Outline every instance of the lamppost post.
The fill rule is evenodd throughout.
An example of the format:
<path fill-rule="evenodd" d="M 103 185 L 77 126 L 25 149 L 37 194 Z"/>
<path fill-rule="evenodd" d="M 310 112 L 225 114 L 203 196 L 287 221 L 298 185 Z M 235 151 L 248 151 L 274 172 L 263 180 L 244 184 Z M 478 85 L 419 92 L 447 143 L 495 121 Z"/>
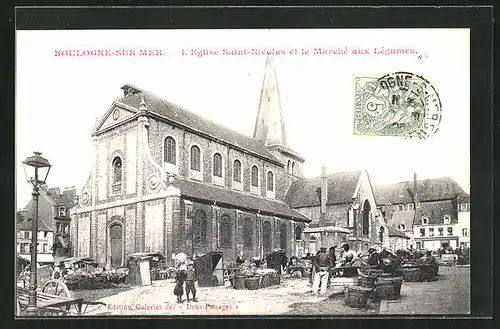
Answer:
<path fill-rule="evenodd" d="M 24 313 L 29 316 L 34 316 L 38 315 L 37 298 L 37 261 L 38 227 L 38 202 L 40 193 L 39 192 L 40 185 L 45 184 L 47 178 L 50 171 L 51 166 L 47 159 L 43 158 L 40 152 L 34 152 L 34 156 L 28 157 L 23 163 L 27 179 L 33 186 L 32 196 L 33 198 L 33 214 L 31 232 L 32 230 L 30 253 L 31 253 L 30 276 L 29 296 L 28 305 Z M 34 176 L 29 176 L 26 172 L 26 168 L 34 170 Z M 42 172 L 42 179 L 39 178 L 39 169 L 46 170 L 44 177 Z"/>

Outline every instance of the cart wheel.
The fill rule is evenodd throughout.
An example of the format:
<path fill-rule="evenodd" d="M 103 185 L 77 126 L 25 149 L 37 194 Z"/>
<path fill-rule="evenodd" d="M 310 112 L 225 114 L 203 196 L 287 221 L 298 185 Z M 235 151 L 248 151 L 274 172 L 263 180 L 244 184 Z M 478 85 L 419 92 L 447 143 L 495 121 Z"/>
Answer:
<path fill-rule="evenodd" d="M 41 291 L 45 293 L 51 294 L 68 298 L 72 298 L 72 295 L 68 288 L 64 282 L 58 279 L 51 279 L 44 283 L 43 287 L 42 287 Z"/>

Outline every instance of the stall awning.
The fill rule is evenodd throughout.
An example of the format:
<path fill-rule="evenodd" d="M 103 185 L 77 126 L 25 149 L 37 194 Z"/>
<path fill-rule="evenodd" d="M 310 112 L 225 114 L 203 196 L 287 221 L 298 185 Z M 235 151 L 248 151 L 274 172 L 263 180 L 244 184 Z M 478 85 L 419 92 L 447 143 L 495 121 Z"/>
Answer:
<path fill-rule="evenodd" d="M 348 229 L 340 227 L 330 226 L 325 226 L 327 227 L 322 227 L 308 228 L 304 229 L 303 233 L 341 233 L 348 234 L 352 232 Z"/>
<path fill-rule="evenodd" d="M 37 263 L 53 263 L 54 261 L 53 255 L 51 254 L 37 254 Z M 21 254 L 17 256 L 20 258 L 29 261 L 31 261 L 31 255 L 27 254 Z"/>

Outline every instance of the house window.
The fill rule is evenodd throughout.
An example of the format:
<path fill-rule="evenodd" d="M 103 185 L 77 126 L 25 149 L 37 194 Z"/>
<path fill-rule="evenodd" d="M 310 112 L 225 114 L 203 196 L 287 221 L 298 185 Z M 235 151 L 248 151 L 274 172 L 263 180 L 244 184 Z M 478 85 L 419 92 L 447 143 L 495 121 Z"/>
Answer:
<path fill-rule="evenodd" d="M 24 238 L 26 239 L 30 239 L 31 237 L 31 232 L 29 231 L 24 231 Z"/>
<path fill-rule="evenodd" d="M 443 228 L 441 227 L 439 228 L 438 229 L 438 234 L 439 236 L 443 236 Z"/>
<path fill-rule="evenodd" d="M 113 159 L 112 163 L 113 181 L 112 192 L 113 194 L 117 194 L 121 192 L 122 174 L 122 162 L 121 158 L 117 156 Z"/>
<path fill-rule="evenodd" d="M 467 228 L 463 228 L 462 231 L 462 236 L 464 237 L 468 236 L 468 229 Z"/>
<path fill-rule="evenodd" d="M 400 223 L 399 228 L 401 231 L 405 231 L 406 229 L 406 228 L 405 224 L 401 224 Z"/>
<path fill-rule="evenodd" d="M 206 230 L 207 228 L 206 215 L 204 211 L 198 208 L 195 212 L 193 222 L 194 238 L 194 242 L 197 243 L 205 243 L 206 241 Z"/>
<path fill-rule="evenodd" d="M 302 229 L 299 225 L 297 228 L 296 226 L 295 233 L 295 239 L 298 240 L 302 240 Z"/>
<path fill-rule="evenodd" d="M 244 219 L 243 232 L 243 243 L 245 248 L 253 248 L 253 236 L 254 230 L 251 219 L 247 218 Z"/>
<path fill-rule="evenodd" d="M 407 210 L 409 211 L 413 211 L 414 209 L 414 205 L 411 203 L 410 202 L 407 206 Z"/>
<path fill-rule="evenodd" d="M 224 215 L 221 217 L 220 224 L 220 241 L 221 247 L 231 247 L 232 245 L 232 230 L 231 219 L 228 215 Z"/>
<path fill-rule="evenodd" d="M 422 221 L 422 225 L 427 225 L 428 223 L 428 218 L 427 216 L 423 216 L 421 219 Z"/>
<path fill-rule="evenodd" d="M 197 171 L 201 171 L 201 163 L 200 158 L 201 152 L 198 146 L 194 145 L 196 146 L 192 146 L 190 152 L 190 166 L 191 170 Z"/>
<path fill-rule="evenodd" d="M 48 234 L 48 232 L 46 231 L 44 231 L 44 238 L 47 238 Z"/>
<path fill-rule="evenodd" d="M 213 157 L 213 175 L 218 177 L 222 177 L 222 157 L 219 153 L 215 153 Z"/>
<path fill-rule="evenodd" d="M 270 191 L 274 191 L 274 176 L 272 172 L 270 170 L 267 174 L 267 190 Z"/>
<path fill-rule="evenodd" d="M 58 208 L 59 217 L 66 217 L 66 207 L 62 206 Z"/>
<path fill-rule="evenodd" d="M 425 228 L 421 228 L 420 231 L 420 236 L 423 237 L 425 236 Z"/>
<path fill-rule="evenodd" d="M 467 203 L 463 203 L 461 204 L 460 205 L 460 210 L 464 210 L 463 211 L 467 210 Z"/>
<path fill-rule="evenodd" d="M 242 171 L 241 168 L 242 166 L 240 161 L 239 160 L 235 160 L 233 164 L 233 180 L 236 182 L 242 183 L 240 182 L 242 181 L 241 176 Z"/>
<path fill-rule="evenodd" d="M 433 237 L 434 235 L 434 228 L 429 228 L 429 236 Z"/>
<path fill-rule="evenodd" d="M 449 215 L 445 215 L 444 218 L 444 224 L 450 224 L 451 219 Z"/>
<path fill-rule="evenodd" d="M 259 176 L 259 172 L 257 166 L 253 165 L 251 169 L 251 185 L 257 187 L 258 187 Z"/>
<path fill-rule="evenodd" d="M 452 236 L 453 234 L 453 227 L 447 227 L 448 236 Z"/>
<path fill-rule="evenodd" d="M 421 242 L 416 242 L 416 249 L 419 249 L 417 250 L 421 249 Z"/>
<path fill-rule="evenodd" d="M 399 205 L 398 207 L 399 209 L 397 210 L 401 211 L 404 211 L 405 206 L 403 205 Z"/>
<path fill-rule="evenodd" d="M 170 136 L 165 139 L 164 144 L 164 161 L 165 163 L 176 164 L 176 144 L 175 140 L 171 137 Z"/>
<path fill-rule="evenodd" d="M 30 244 L 28 243 L 21 243 L 21 253 L 28 253 L 30 252 L 29 248 L 30 250 Z"/>

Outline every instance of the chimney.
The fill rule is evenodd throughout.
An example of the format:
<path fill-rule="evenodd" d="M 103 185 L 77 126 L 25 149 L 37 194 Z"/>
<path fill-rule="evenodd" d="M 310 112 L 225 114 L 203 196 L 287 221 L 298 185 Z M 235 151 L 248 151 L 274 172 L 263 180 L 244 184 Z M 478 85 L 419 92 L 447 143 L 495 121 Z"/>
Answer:
<path fill-rule="evenodd" d="M 326 164 L 323 164 L 321 170 L 321 198 L 320 202 L 321 226 L 325 226 L 326 216 L 326 208 L 328 192 L 328 186 L 326 169 Z"/>
<path fill-rule="evenodd" d="M 419 202 L 418 193 L 417 176 L 417 174 L 415 171 L 414 173 L 413 185 L 414 201 L 414 207 L 415 209 L 419 207 L 420 206 Z"/>

